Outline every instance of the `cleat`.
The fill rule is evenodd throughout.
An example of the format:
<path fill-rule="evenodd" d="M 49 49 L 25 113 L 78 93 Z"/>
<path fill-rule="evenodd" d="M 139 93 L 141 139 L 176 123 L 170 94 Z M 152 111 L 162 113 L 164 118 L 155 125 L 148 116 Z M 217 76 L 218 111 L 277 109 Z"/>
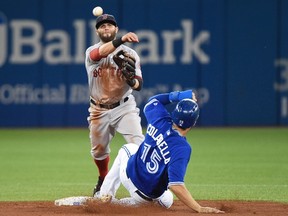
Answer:
<path fill-rule="evenodd" d="M 93 190 L 93 197 L 97 196 L 97 192 L 99 192 L 103 183 L 104 180 L 105 179 L 99 176 L 98 179 L 98 181 L 96 185 Z"/>

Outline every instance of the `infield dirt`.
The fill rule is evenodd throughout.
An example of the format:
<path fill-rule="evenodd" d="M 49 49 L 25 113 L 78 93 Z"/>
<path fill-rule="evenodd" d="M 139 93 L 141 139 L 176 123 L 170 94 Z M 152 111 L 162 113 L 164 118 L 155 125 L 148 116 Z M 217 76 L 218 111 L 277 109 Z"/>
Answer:
<path fill-rule="evenodd" d="M 89 203 L 87 206 L 55 206 L 53 201 L 39 201 L 31 202 L 25 201 L 27 202 L 0 202 L 0 216 L 78 216 L 93 215 L 102 216 L 107 215 L 111 216 L 126 215 L 146 216 L 150 215 L 165 216 L 174 216 L 179 215 L 183 216 L 192 214 L 201 216 L 204 215 L 213 215 L 211 214 L 202 214 L 191 211 L 188 207 L 184 206 L 181 202 L 175 201 L 172 207 L 167 210 L 157 206 L 130 207 L 126 207 L 110 204 Z M 230 216 L 238 215 L 253 216 L 257 215 L 262 216 L 288 216 L 288 204 L 285 203 L 244 201 L 198 201 L 203 206 L 216 207 L 227 212 L 223 215 Z"/>

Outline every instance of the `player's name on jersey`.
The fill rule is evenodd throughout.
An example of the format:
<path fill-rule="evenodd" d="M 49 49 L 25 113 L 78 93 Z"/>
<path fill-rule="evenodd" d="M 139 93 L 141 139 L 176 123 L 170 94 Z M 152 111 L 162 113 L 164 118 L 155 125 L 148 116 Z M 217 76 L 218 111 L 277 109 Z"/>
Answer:
<path fill-rule="evenodd" d="M 150 123 L 147 127 L 147 131 L 146 133 L 155 141 L 158 148 L 160 152 L 163 159 L 164 159 L 164 163 L 167 164 L 170 160 L 170 153 L 166 141 L 164 141 L 164 137 L 162 133 L 158 133 L 158 129 L 152 125 Z"/>

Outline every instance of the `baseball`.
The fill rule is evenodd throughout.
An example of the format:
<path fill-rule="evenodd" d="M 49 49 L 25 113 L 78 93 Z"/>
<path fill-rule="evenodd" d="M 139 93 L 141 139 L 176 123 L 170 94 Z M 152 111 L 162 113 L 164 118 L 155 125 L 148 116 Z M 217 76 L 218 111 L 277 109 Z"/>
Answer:
<path fill-rule="evenodd" d="M 94 16 L 99 16 L 103 14 L 103 9 L 99 6 L 98 6 L 94 8 L 92 12 Z"/>

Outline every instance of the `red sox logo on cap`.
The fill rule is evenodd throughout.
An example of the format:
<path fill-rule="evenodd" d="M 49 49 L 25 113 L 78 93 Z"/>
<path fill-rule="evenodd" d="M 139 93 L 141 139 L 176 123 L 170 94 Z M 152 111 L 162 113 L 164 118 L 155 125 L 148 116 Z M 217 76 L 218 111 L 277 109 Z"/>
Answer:
<path fill-rule="evenodd" d="M 110 23 L 116 26 L 117 26 L 116 20 L 115 19 L 113 15 L 108 14 L 104 14 L 102 15 L 98 17 L 97 17 L 96 21 L 96 25 L 95 26 L 97 30 L 100 26 L 101 25 L 104 23 Z"/>

